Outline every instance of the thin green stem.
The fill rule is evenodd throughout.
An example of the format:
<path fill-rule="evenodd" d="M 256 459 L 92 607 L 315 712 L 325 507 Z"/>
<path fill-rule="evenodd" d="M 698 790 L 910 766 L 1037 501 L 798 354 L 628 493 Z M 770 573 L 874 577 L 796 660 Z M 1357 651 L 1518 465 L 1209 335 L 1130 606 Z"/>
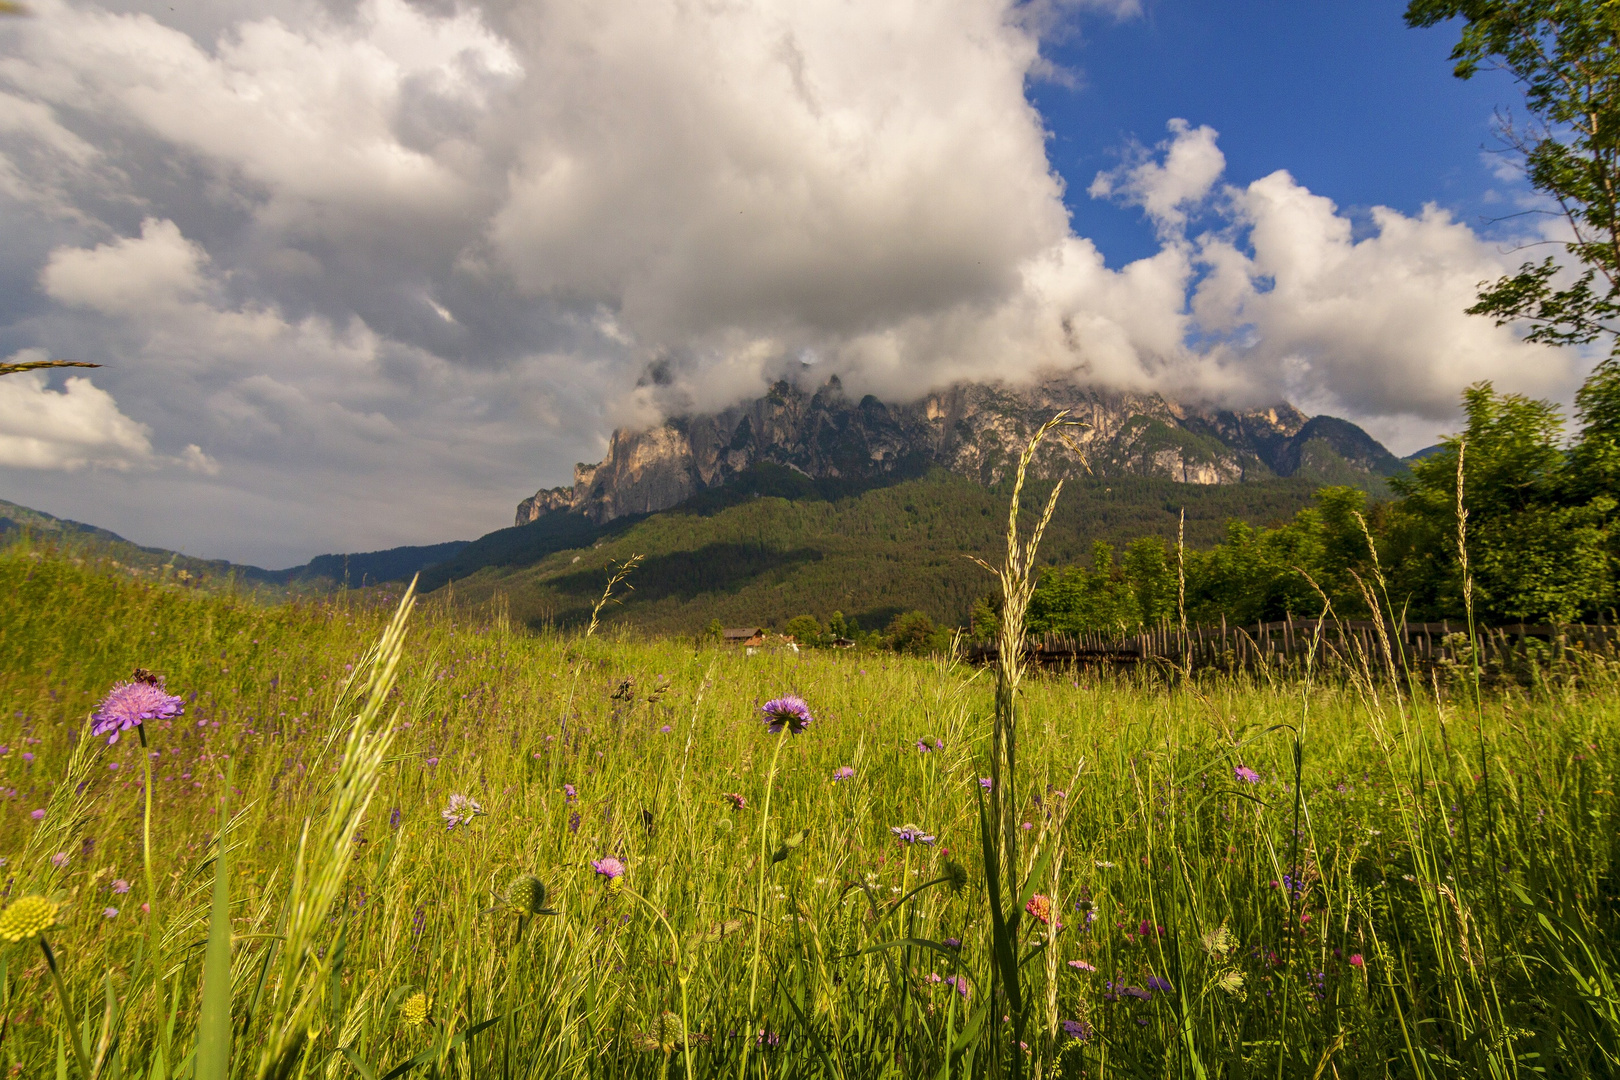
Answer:
<path fill-rule="evenodd" d="M 780 751 L 790 728 L 784 723 L 778 735 L 769 770 L 760 828 L 760 851 L 756 900 L 754 945 L 750 968 L 750 990 L 747 1014 L 749 1029 L 745 1034 L 742 1059 L 739 1069 L 739 1080 L 746 1076 L 746 1068 L 752 1041 L 757 993 L 758 968 L 761 949 L 766 871 L 769 865 L 769 822 L 772 796 Z"/>
<path fill-rule="evenodd" d="M 72 1048 L 75 1059 L 84 1080 L 93 1080 L 93 1076 L 78 1033 L 75 1029 L 75 1013 L 56 960 L 45 936 L 41 934 L 39 939 L 64 1015 L 64 1024 L 68 1041 Z"/>
<path fill-rule="evenodd" d="M 161 936 L 158 927 L 158 898 L 152 859 L 151 831 L 153 782 L 150 750 L 144 724 L 138 724 L 136 728 L 141 746 L 143 773 L 142 859 L 147 896 L 146 922 L 151 949 L 154 995 L 154 1015 L 157 1028 L 156 1037 L 165 1068 L 170 1057 L 168 1026 L 164 1021 L 166 1014 L 162 967 L 160 956 Z"/>

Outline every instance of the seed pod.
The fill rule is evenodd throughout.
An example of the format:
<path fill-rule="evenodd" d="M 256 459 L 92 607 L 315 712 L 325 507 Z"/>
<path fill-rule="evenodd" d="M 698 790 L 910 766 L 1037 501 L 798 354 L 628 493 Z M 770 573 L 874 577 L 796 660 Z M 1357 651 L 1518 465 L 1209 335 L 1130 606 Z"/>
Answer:
<path fill-rule="evenodd" d="M 537 915 L 543 913 L 546 906 L 547 892 L 542 882 L 533 875 L 524 874 L 517 877 L 509 884 L 506 895 L 507 902 L 517 909 L 521 915 Z"/>

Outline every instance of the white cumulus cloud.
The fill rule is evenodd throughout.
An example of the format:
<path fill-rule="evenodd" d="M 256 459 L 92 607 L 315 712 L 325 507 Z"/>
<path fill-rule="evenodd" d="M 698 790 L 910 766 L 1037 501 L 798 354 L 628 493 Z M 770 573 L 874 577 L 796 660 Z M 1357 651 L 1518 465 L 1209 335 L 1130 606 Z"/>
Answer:
<path fill-rule="evenodd" d="M 43 375 L 34 371 L 0 378 L 0 465 L 24 469 L 76 471 L 92 466 L 122 471 L 156 465 L 148 428 L 124 415 L 111 395 L 83 377 L 69 377 L 60 391 L 50 390 Z"/>
<path fill-rule="evenodd" d="M 1217 144 L 1218 132 L 1206 125 L 1193 128 L 1185 119 L 1175 118 L 1167 124 L 1172 137 L 1154 148 L 1163 154 L 1163 161 L 1138 144 L 1129 148 L 1124 162 L 1113 170 L 1098 173 L 1087 189 L 1092 198 L 1115 198 L 1123 204 L 1142 207 L 1162 235 L 1174 235 L 1186 225 L 1188 210 L 1206 200 L 1224 171 L 1225 159 Z"/>

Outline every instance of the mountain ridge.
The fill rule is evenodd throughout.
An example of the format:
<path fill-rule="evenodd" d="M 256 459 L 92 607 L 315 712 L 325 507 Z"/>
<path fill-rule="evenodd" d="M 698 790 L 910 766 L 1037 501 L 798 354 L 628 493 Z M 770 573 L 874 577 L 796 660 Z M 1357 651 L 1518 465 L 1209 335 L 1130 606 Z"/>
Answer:
<path fill-rule="evenodd" d="M 275 571 L 221 559 L 199 558 L 168 549 L 137 544 L 109 530 L 0 500 L 0 546 L 26 535 L 61 539 L 113 560 L 115 566 L 137 576 L 187 575 L 180 581 L 220 582 L 228 579 L 255 587 L 324 589 L 362 586 L 407 579 L 419 571 L 452 557 L 469 545 L 469 541 L 452 541 L 431 545 L 413 545 L 367 552 L 319 555 L 301 565 Z"/>
<path fill-rule="evenodd" d="M 669 510 L 701 492 L 726 485 L 759 463 L 789 467 L 812 479 L 869 480 L 918 476 L 935 466 L 990 487 L 1008 473 L 1033 430 L 1062 409 L 1077 422 L 1064 440 L 1050 440 L 1032 464 L 1033 475 L 1044 480 L 1077 475 L 1165 479 L 1201 486 L 1301 476 L 1383 490 L 1383 480 L 1403 468 L 1400 460 L 1350 421 L 1328 416 L 1308 417 L 1287 402 L 1246 410 L 1178 404 L 1158 395 L 1104 390 L 1054 378 L 1022 388 L 993 383 L 960 383 L 904 404 L 886 404 L 870 394 L 853 401 L 835 377 L 812 392 L 781 380 L 760 397 L 711 414 L 672 417 L 648 429 L 615 429 L 602 462 L 576 464 L 573 484 L 541 489 L 518 505 L 514 524 L 523 525 L 559 510 L 583 515 L 599 525 L 621 517 Z"/>

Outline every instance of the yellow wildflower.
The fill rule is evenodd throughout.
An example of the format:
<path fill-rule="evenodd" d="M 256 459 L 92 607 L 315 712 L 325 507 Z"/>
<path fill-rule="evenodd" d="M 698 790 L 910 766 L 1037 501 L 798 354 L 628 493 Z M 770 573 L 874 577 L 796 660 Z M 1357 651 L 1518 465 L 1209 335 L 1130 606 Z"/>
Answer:
<path fill-rule="evenodd" d="M 401 1019 L 405 1024 L 415 1027 L 420 1026 L 427 1021 L 431 1002 L 424 992 L 418 991 L 406 999 L 401 1007 Z"/>
<path fill-rule="evenodd" d="M 55 925 L 60 905 L 42 896 L 28 895 L 15 900 L 0 916 L 0 939 L 14 943 L 35 937 Z"/>

